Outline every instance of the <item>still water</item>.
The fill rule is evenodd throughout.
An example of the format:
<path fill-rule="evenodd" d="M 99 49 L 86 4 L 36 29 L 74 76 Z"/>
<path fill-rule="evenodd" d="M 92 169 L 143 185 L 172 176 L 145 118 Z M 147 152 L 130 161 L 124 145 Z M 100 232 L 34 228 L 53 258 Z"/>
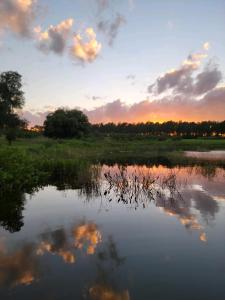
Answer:
<path fill-rule="evenodd" d="M 196 158 L 206 160 L 225 160 L 225 151 L 223 150 L 215 150 L 211 151 L 204 151 L 206 152 L 198 151 L 185 151 L 185 155 L 188 157 Z"/>
<path fill-rule="evenodd" d="M 170 168 L 163 166 L 103 166 L 91 166 L 90 176 L 76 189 L 63 185 L 43 187 L 31 195 L 13 195 L 18 199 L 7 207 L 2 207 L 0 215 L 0 300 L 32 300 L 67 300 L 88 299 L 92 300 L 165 299 L 225 299 L 225 172 L 223 168 L 183 167 Z"/>

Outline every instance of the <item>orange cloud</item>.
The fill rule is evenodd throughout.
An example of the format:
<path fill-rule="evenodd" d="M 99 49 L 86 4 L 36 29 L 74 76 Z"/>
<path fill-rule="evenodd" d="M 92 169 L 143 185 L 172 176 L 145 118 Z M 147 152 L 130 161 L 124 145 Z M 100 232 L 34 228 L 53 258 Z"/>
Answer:
<path fill-rule="evenodd" d="M 0 31 L 3 31 L 8 30 L 16 34 L 17 35 L 24 37 L 31 37 L 32 35 L 32 29 L 31 31 L 33 20 L 34 22 L 35 14 L 35 8 L 36 0 L 1 0 L 0 3 Z"/>
<path fill-rule="evenodd" d="M 170 121 L 168 120 L 178 121 L 182 120 L 187 121 L 197 121 L 212 120 L 223 121 L 225 118 L 225 88 L 216 88 L 206 94 L 202 99 L 198 100 L 183 96 L 166 97 L 162 99 L 150 101 L 151 100 L 146 100 L 130 105 L 124 104 L 121 100 L 116 100 L 91 110 L 83 110 L 88 115 L 89 119 L 92 123 L 123 122 L 145 122 L 149 121 L 156 122 Z"/>
<path fill-rule="evenodd" d="M 73 40 L 73 45 L 71 48 L 71 56 L 81 61 L 82 62 L 92 62 L 96 59 L 99 54 L 101 50 L 101 45 L 96 39 L 96 33 L 95 33 L 93 28 L 87 28 L 85 32 L 86 38 L 86 42 L 80 34 L 75 34 Z"/>

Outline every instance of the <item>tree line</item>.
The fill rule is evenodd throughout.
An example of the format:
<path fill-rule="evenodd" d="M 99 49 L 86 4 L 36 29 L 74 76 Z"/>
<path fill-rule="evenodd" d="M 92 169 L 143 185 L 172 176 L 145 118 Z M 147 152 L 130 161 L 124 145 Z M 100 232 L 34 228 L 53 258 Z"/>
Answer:
<path fill-rule="evenodd" d="M 141 123 L 125 123 L 90 124 L 87 116 L 82 111 L 75 109 L 70 110 L 61 108 L 51 113 L 47 116 L 43 126 L 35 126 L 31 129 L 51 138 L 80 138 L 89 134 L 98 135 L 132 135 L 155 136 L 197 137 L 225 136 L 225 121 L 219 122 L 214 121 L 194 122 L 178 122 L 170 121 L 162 123 L 155 123 L 151 122 Z M 19 73 L 11 71 L 0 73 L 0 134 L 2 131 L 9 143 L 17 137 L 21 131 L 26 132 L 30 132 L 27 121 L 20 118 L 18 110 L 23 108 L 25 102 L 24 93 L 22 89 L 22 77 Z"/>
<path fill-rule="evenodd" d="M 109 134 L 126 134 L 137 135 L 158 136 L 162 136 L 167 135 L 167 136 L 190 137 L 200 137 L 221 136 L 225 135 L 225 121 L 219 122 L 214 121 L 192 122 L 187 122 L 181 121 L 177 122 L 171 121 L 166 121 L 168 122 L 158 123 L 149 122 L 143 123 L 125 123 L 127 122 L 117 124 L 113 123 L 102 124 L 93 124 L 92 129 L 94 133 L 106 135 Z"/>
<path fill-rule="evenodd" d="M 162 123 L 155 123 L 151 122 L 141 123 L 110 123 L 90 124 L 86 115 L 80 111 L 75 109 L 71 110 L 59 109 L 54 112 L 49 114 L 46 119 L 42 128 L 42 132 L 48 137 L 55 138 L 79 138 L 88 134 L 108 136 L 129 135 L 156 136 L 170 136 L 187 138 L 200 137 L 225 136 L 225 121 L 219 122 L 214 121 L 192 122 L 184 122 L 182 121 L 178 122 L 170 121 Z"/>

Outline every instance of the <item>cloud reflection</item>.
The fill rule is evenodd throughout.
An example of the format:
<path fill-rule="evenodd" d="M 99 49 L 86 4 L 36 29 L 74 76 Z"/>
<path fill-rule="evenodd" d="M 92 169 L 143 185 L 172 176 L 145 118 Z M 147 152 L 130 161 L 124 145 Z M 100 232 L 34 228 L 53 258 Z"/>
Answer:
<path fill-rule="evenodd" d="M 32 283 L 36 279 L 38 279 L 39 275 L 39 267 L 37 258 L 35 254 L 35 248 L 33 244 L 27 244 L 20 249 L 13 252 L 9 252 L 6 248 L 0 250 L 0 286 L 9 286 L 13 287 L 19 285 L 28 285 Z"/>
<path fill-rule="evenodd" d="M 102 193 L 109 202 L 113 200 L 128 205 L 132 208 L 136 209 L 141 207 L 145 208 L 151 203 L 158 207 L 167 215 L 176 217 L 183 226 L 188 230 L 198 232 L 200 241 L 207 242 L 207 235 L 204 227 L 209 225 L 219 211 L 219 207 L 218 203 L 215 199 L 216 195 L 224 195 L 225 193 L 223 182 L 224 180 L 224 170 L 214 172 L 210 179 L 206 178 L 209 174 L 199 168 L 173 168 L 173 170 L 162 167 L 149 168 L 145 166 L 140 167 L 136 166 L 118 167 L 120 166 L 108 167 L 104 167 L 103 174 L 106 184 Z"/>
<path fill-rule="evenodd" d="M 91 300 L 129 300 L 130 298 L 128 290 L 127 290 L 120 292 L 115 291 L 110 287 L 105 286 L 101 285 L 96 285 L 92 287 L 91 287 L 89 291 Z"/>
<path fill-rule="evenodd" d="M 37 255 L 44 255 L 45 253 L 49 253 L 60 256 L 65 262 L 71 264 L 76 262 L 76 256 L 74 251 L 80 249 L 80 250 L 85 249 L 86 254 L 89 255 L 94 254 L 97 246 L 101 241 L 102 237 L 100 232 L 96 224 L 91 222 L 87 223 L 83 222 L 82 224 L 77 225 L 72 228 L 72 232 L 68 232 L 63 228 L 57 230 L 52 232 L 46 233 L 41 236 L 42 241 L 40 243 L 37 249 Z"/>
<path fill-rule="evenodd" d="M 83 222 L 77 225 L 73 226 L 72 230 L 68 230 L 63 228 L 41 234 L 38 242 L 32 243 L 27 243 L 17 247 L 20 248 L 11 250 L 2 240 L 0 244 L 0 287 L 14 287 L 20 285 L 29 285 L 38 280 L 41 276 L 41 257 L 46 254 L 56 255 L 62 258 L 63 262 L 69 264 L 74 264 L 76 261 L 76 250 L 82 251 L 81 250 L 86 247 L 85 253 L 88 255 L 94 254 L 98 245 L 101 241 L 102 237 L 100 232 L 96 224 L 91 222 Z"/>
<path fill-rule="evenodd" d="M 87 244 L 87 248 L 86 253 L 89 254 L 94 254 L 97 246 L 101 241 L 102 237 L 100 232 L 97 228 L 96 224 L 92 223 L 88 223 L 90 224 L 85 224 L 78 226 L 73 229 L 74 243 L 75 248 L 81 249 L 83 248 L 85 244 Z"/>

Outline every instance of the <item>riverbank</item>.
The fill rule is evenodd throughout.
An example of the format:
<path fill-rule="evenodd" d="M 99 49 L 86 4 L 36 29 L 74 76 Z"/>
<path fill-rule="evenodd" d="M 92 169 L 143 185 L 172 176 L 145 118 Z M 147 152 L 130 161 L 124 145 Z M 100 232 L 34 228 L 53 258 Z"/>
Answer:
<path fill-rule="evenodd" d="M 157 165 L 163 165 L 168 167 L 193 165 L 198 165 L 212 169 L 219 166 L 225 168 L 225 160 L 220 160 L 208 161 L 185 156 L 183 151 L 197 151 L 220 150 L 225 150 L 225 139 L 167 139 L 161 140 L 157 138 L 135 138 L 129 139 L 123 138 L 89 138 L 78 140 L 54 140 L 40 137 L 31 139 L 19 139 L 9 146 L 5 140 L 1 138 L 0 149 L 0 188 L 10 190 L 16 189 L 29 190 L 47 183 L 51 184 L 52 180 L 59 180 L 57 179 L 65 176 L 67 181 L 80 181 L 80 174 L 92 164 L 105 164 L 112 165 L 116 163 L 125 165 L 132 164 L 146 165 L 150 166 Z"/>
<path fill-rule="evenodd" d="M 19 139 L 10 146 L 7 143 L 3 138 L 0 141 L 0 150 L 5 149 L 14 149 L 14 151 L 24 151 L 35 159 L 40 158 L 53 160 L 54 159 L 89 159 L 94 160 L 111 158 L 124 157 L 149 158 L 147 157 L 155 156 L 158 152 L 171 154 L 171 152 L 176 152 L 176 155 L 184 151 L 200 151 L 221 150 L 225 150 L 225 139 L 206 138 L 186 139 L 176 139 L 170 138 L 161 140 L 160 138 L 135 137 L 131 138 L 120 137 L 107 137 L 101 138 L 93 137 L 77 140 L 78 139 L 64 140 L 55 140 L 42 137 L 37 138 L 27 139 Z"/>

